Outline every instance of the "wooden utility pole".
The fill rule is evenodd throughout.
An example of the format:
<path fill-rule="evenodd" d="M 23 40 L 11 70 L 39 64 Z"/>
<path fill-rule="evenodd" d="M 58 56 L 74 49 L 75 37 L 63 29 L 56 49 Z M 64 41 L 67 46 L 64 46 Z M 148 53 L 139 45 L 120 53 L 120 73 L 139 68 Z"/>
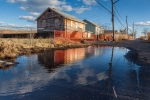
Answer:
<path fill-rule="evenodd" d="M 96 0 L 95 0 L 97 3 L 105 9 L 112 14 L 112 24 L 113 36 L 113 42 L 115 39 L 115 32 L 114 19 L 114 4 L 118 2 L 120 0 L 118 0 L 114 2 L 114 0 L 111 0 L 112 4 L 112 11 L 109 10 L 105 7 L 99 2 Z"/>
<path fill-rule="evenodd" d="M 112 24 L 113 36 L 113 42 L 115 39 L 115 35 L 114 22 L 114 0 L 110 0 L 112 1 Z"/>
<path fill-rule="evenodd" d="M 135 40 L 135 36 L 136 34 L 134 30 L 134 21 L 133 24 L 133 36 Z"/>
<path fill-rule="evenodd" d="M 126 19 L 127 29 L 127 35 L 128 33 L 128 19 L 126 15 Z"/>
<path fill-rule="evenodd" d="M 120 0 L 118 0 L 114 2 L 114 0 L 111 0 L 112 4 L 112 24 L 113 36 L 113 41 L 115 41 L 115 31 L 114 18 L 114 4 L 118 2 Z"/>
<path fill-rule="evenodd" d="M 134 33 L 134 21 L 133 23 L 133 35 Z"/>

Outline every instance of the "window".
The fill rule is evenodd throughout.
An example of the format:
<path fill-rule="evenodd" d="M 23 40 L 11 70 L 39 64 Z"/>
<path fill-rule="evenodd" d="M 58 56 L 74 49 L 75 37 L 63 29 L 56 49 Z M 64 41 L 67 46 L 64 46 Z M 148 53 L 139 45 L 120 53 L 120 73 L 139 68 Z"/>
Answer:
<path fill-rule="evenodd" d="M 59 19 L 55 19 L 55 27 L 59 27 L 60 23 L 59 24 Z"/>
<path fill-rule="evenodd" d="M 80 22 L 79 24 L 78 22 L 78 27 L 81 28 Z"/>
<path fill-rule="evenodd" d="M 42 22 L 42 26 L 45 27 L 46 27 L 46 20 L 43 20 Z"/>
<path fill-rule="evenodd" d="M 76 21 L 76 30 L 78 27 L 78 23 Z"/>
<path fill-rule="evenodd" d="M 72 28 L 72 22 L 71 20 L 70 25 Z"/>

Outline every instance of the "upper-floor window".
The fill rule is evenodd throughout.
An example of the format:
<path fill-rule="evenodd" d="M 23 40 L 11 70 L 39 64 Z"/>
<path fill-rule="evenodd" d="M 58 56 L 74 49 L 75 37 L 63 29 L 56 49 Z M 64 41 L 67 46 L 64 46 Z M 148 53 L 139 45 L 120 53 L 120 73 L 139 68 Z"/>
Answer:
<path fill-rule="evenodd" d="M 78 27 L 81 28 L 80 26 L 81 26 L 79 22 L 78 24 Z"/>
<path fill-rule="evenodd" d="M 76 21 L 76 28 L 78 28 L 78 23 Z"/>
<path fill-rule="evenodd" d="M 55 19 L 55 27 L 58 27 L 60 23 L 59 24 L 59 19 Z"/>
<path fill-rule="evenodd" d="M 71 20 L 70 25 L 72 28 L 72 22 Z"/>
<path fill-rule="evenodd" d="M 43 20 L 42 22 L 42 26 L 45 27 L 46 27 L 46 20 Z"/>

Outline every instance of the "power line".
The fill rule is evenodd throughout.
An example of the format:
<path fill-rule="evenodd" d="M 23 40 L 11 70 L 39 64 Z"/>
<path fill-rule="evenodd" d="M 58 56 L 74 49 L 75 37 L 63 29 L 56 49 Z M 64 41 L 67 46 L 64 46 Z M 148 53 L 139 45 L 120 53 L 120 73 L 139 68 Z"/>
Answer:
<path fill-rule="evenodd" d="M 115 17 L 122 26 L 125 27 L 119 19 L 117 15 L 115 15 Z"/>
<path fill-rule="evenodd" d="M 94 20 L 98 21 L 104 18 L 108 15 L 111 13 L 109 13 L 107 14 L 106 15 L 101 17 L 102 18 L 96 19 Z"/>
<path fill-rule="evenodd" d="M 110 7 L 106 4 L 104 0 L 102 0 L 107 7 L 112 8 Z"/>
<path fill-rule="evenodd" d="M 111 11 L 104 6 L 99 2 L 96 0 L 95 1 L 106 10 L 111 13 L 113 13 Z"/>
<path fill-rule="evenodd" d="M 115 9 L 120 18 L 125 21 L 121 16 L 116 7 L 115 8 Z"/>

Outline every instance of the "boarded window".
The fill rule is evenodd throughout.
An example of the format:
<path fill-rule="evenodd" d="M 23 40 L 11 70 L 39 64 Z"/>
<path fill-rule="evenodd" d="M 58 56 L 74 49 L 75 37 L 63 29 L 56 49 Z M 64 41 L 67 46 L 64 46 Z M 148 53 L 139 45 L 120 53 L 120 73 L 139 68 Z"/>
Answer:
<path fill-rule="evenodd" d="M 46 20 L 43 20 L 42 22 L 42 26 L 45 27 L 46 27 Z"/>
<path fill-rule="evenodd" d="M 59 19 L 55 19 L 55 27 L 59 27 L 60 24 Z"/>

